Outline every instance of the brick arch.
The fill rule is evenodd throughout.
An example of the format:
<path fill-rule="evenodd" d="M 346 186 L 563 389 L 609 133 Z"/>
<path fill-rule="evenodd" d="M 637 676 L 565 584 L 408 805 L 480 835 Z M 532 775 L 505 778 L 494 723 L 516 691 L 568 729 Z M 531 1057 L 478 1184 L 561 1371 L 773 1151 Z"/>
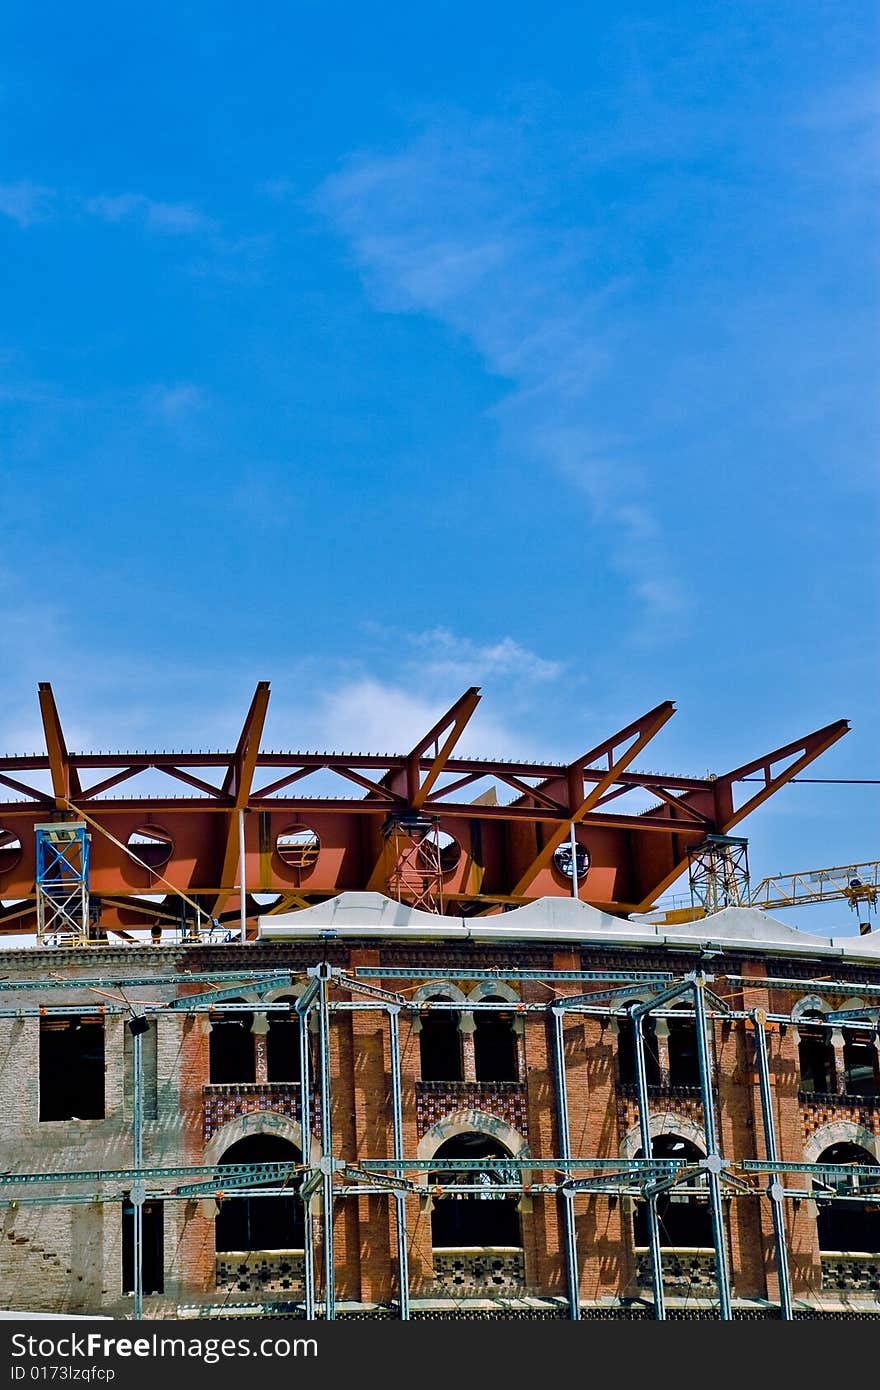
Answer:
<path fill-rule="evenodd" d="M 517 1004 L 521 1002 L 520 996 L 507 984 L 500 980 L 481 980 L 467 996 L 469 1002 L 477 1002 L 489 996 L 497 996 L 507 1001 Z"/>
<path fill-rule="evenodd" d="M 437 981 L 424 984 L 414 991 L 412 998 L 415 1003 L 426 1002 L 433 998 L 446 1000 L 452 1002 L 466 1003 L 466 995 L 459 987 L 448 981 Z"/>
<path fill-rule="evenodd" d="M 207 1165 L 216 1166 L 228 1148 L 242 1139 L 256 1135 L 265 1135 L 277 1137 L 287 1140 L 303 1153 L 302 1131 L 299 1122 L 290 1117 L 271 1110 L 249 1112 L 228 1121 L 215 1132 L 205 1146 L 203 1162 Z M 310 1161 L 315 1165 L 320 1157 L 320 1142 L 312 1135 Z"/>
<path fill-rule="evenodd" d="M 819 996 L 815 994 L 810 994 L 802 997 L 793 1005 L 791 1012 L 792 1022 L 797 1022 L 805 1013 L 816 1012 L 826 1015 L 831 1011 L 831 1006 Z"/>
<path fill-rule="evenodd" d="M 824 1124 L 816 1129 L 804 1145 L 804 1159 L 810 1163 L 818 1162 L 822 1152 L 838 1143 L 852 1143 L 865 1149 L 876 1161 L 878 1157 L 878 1145 L 877 1136 L 853 1120 L 842 1119 Z"/>
<path fill-rule="evenodd" d="M 507 1149 L 512 1157 L 531 1157 L 527 1142 L 520 1132 L 499 1118 L 484 1111 L 469 1109 L 454 1112 L 438 1122 L 423 1135 L 418 1144 L 417 1157 L 428 1162 L 442 1145 L 450 1139 L 462 1134 L 476 1132 L 495 1139 Z"/>
<path fill-rule="evenodd" d="M 649 1126 L 652 1139 L 671 1134 L 675 1135 L 695 1145 L 704 1155 L 708 1152 L 704 1130 L 691 1119 L 683 1115 L 670 1112 L 659 1114 L 651 1114 L 649 1118 Z M 634 1158 L 642 1144 L 639 1125 L 635 1124 L 626 1132 L 620 1146 L 620 1158 Z"/>

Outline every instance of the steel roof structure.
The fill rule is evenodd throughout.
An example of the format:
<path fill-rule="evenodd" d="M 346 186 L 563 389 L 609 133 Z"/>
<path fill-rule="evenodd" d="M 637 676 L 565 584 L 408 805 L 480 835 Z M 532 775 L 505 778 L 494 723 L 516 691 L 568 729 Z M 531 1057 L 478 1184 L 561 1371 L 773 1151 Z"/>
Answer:
<path fill-rule="evenodd" d="M 418 840 L 430 826 L 452 850 L 438 859 L 439 911 L 460 915 L 484 915 L 544 897 L 572 895 L 572 876 L 561 871 L 557 853 L 576 835 L 580 899 L 614 915 L 646 911 L 688 865 L 688 851 L 710 835 L 724 835 L 849 731 L 847 720 L 838 721 L 717 776 L 697 778 L 637 770 L 636 761 L 676 711 L 667 700 L 604 739 L 568 765 L 456 757 L 456 748 L 481 698 L 472 686 L 410 750 L 396 754 L 266 751 L 261 744 L 269 698 L 269 681 L 260 681 L 231 751 L 71 752 L 66 744 L 52 686 L 42 682 L 38 694 L 47 752 L 0 758 L 0 935 L 35 930 L 35 826 L 57 819 L 84 821 L 91 836 L 90 892 L 105 932 L 180 921 L 181 904 L 193 903 L 212 920 L 238 922 L 242 895 L 249 934 L 255 934 L 257 916 L 308 906 L 347 891 L 388 892 L 395 878 L 389 826 L 402 826 Z M 283 853 L 284 835 L 307 836 L 308 853 Z M 420 905 L 404 883 L 393 896 Z"/>

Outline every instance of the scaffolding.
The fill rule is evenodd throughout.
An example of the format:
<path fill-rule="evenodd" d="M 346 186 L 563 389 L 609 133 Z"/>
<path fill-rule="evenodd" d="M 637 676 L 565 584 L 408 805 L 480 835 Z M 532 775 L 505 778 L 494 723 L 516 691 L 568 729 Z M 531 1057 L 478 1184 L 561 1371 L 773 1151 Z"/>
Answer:
<path fill-rule="evenodd" d="M 705 916 L 729 907 L 746 906 L 750 904 L 748 853 L 748 841 L 745 837 L 711 834 L 697 845 L 688 849 L 688 877 L 693 915 L 699 908 Z"/>
<path fill-rule="evenodd" d="M 35 826 L 36 852 L 36 873 L 35 877 L 37 924 L 37 938 L 40 945 L 87 946 L 89 939 L 89 838 L 84 822 L 59 821 Z"/>
<path fill-rule="evenodd" d="M 101 1014 L 125 1016 L 132 1036 L 132 1160 L 130 1168 L 0 1173 L 0 1206 L 130 1201 L 134 1214 L 134 1318 L 143 1317 L 143 1212 L 146 1202 L 280 1195 L 296 1178 L 304 1208 L 304 1292 L 300 1314 L 332 1321 L 337 1315 L 333 1214 L 336 1201 L 366 1195 L 387 1197 L 393 1202 L 396 1233 L 397 1317 L 411 1319 L 406 1198 L 444 1195 L 436 1174 L 453 1177 L 457 1195 L 485 1190 L 460 1178 L 493 1169 L 496 1192 L 531 1201 L 533 1196 L 556 1197 L 562 1205 L 567 1317 L 581 1318 L 576 1198 L 587 1193 L 644 1201 L 648 1220 L 652 1317 L 665 1320 L 664 1260 L 657 1215 L 657 1197 L 669 1191 L 705 1193 L 712 1222 L 717 1315 L 723 1322 L 733 1318 L 730 1261 L 723 1211 L 725 1201 L 769 1201 L 771 1212 L 780 1319 L 794 1318 L 784 1204 L 811 1198 L 811 1182 L 824 1183 L 822 1201 L 878 1202 L 880 1165 L 779 1161 L 766 1036 L 768 1026 L 796 1023 L 793 1013 L 731 1009 L 708 989 L 714 978 L 700 969 L 675 978 L 670 972 L 460 968 L 355 966 L 348 970 L 324 961 L 303 969 L 130 977 L 123 982 L 128 992 L 142 985 L 207 984 L 213 987 L 163 1002 L 112 1001 L 100 1006 Z M 484 1158 L 422 1158 L 404 1153 L 399 1019 L 421 1007 L 416 1001 L 375 981 L 423 981 L 441 977 L 446 980 L 540 981 L 552 991 L 548 1002 L 520 1001 L 516 1012 L 550 1021 L 556 1098 L 557 1154 Z M 152 1017 L 240 1009 L 242 988 L 250 993 L 249 1007 L 262 1014 L 291 1008 L 263 997 L 293 983 L 301 989 L 294 1005 L 298 1026 L 300 1067 L 299 1100 L 304 1127 L 312 1111 L 308 1033 L 317 1033 L 317 1112 L 320 1119 L 320 1153 L 315 1161 L 303 1130 L 302 1161 L 152 1166 L 144 1162 L 144 1088 L 142 1039 Z M 572 1014 L 613 1019 L 631 1028 L 635 1056 L 641 1157 L 580 1156 L 572 1154 L 563 1023 Z M 333 1153 L 330 1017 L 358 1010 L 378 1011 L 387 1021 L 392 1142 L 390 1157 L 345 1162 Z M 648 1017 L 694 1021 L 706 1154 L 698 1161 L 654 1156 L 645 1060 L 644 1023 Z M 711 1038 L 715 1027 L 741 1021 L 750 1033 L 759 1089 L 765 1157 L 748 1159 L 722 1154 L 716 1118 Z M 878 1028 L 880 985 L 822 980 L 825 992 L 859 990 L 868 1002 L 828 1013 L 820 1026 L 837 1030 Z M 0 980 L 0 994 L 120 985 L 114 980 Z M 9 1004 L 0 1004 L 0 1018 L 19 1018 L 96 1012 L 95 1005 Z M 817 982 L 724 974 L 728 984 L 801 992 Z M 467 1010 L 510 1010 L 510 1001 L 468 999 Z M 321 1226 L 322 1280 L 316 1280 L 317 1224 Z M 431 1008 L 460 1009 L 456 1000 L 435 999 Z M 559 986 L 581 985 L 579 994 L 559 994 Z M 651 998 L 628 999 L 637 986 Z M 784 1184 L 786 1175 L 802 1179 L 798 1187 Z"/>

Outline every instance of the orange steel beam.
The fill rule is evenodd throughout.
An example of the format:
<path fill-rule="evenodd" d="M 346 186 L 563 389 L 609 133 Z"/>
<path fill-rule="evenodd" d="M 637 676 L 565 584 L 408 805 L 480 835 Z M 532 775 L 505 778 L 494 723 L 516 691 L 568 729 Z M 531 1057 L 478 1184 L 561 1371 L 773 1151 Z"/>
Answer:
<path fill-rule="evenodd" d="M 77 771 L 71 764 L 51 684 L 47 682 L 40 682 L 38 686 L 38 698 L 46 742 L 56 807 L 59 811 L 64 809 L 64 803 L 69 796 L 81 794 L 81 787 Z"/>
<path fill-rule="evenodd" d="M 716 812 L 715 820 L 720 833 L 725 834 L 847 733 L 851 727 L 847 720 L 839 720 L 729 772 L 715 779 L 713 784 Z M 647 911 L 661 894 L 677 879 L 688 865 L 687 855 L 679 857 L 673 868 L 638 906 L 638 912 Z M 758 771 L 764 773 L 764 786 L 736 810 L 733 801 L 733 788 L 736 783 Z M 780 771 L 773 773 L 774 765 L 785 759 L 795 758 Z M 691 829 L 683 823 L 681 830 Z"/>
<path fill-rule="evenodd" d="M 551 862 L 554 851 L 570 836 L 569 824 L 581 822 L 606 790 L 615 782 L 617 777 L 676 712 L 672 701 L 666 701 L 602 743 L 569 767 L 569 786 L 576 795 L 579 783 L 582 792 L 584 767 L 602 758 L 607 759 L 607 770 L 592 787 L 588 795 L 575 804 L 575 794 L 571 796 L 572 806 L 567 820 L 560 825 L 531 863 L 512 890 L 514 896 L 525 894 L 537 874 Z M 628 746 L 615 758 L 615 751 L 625 742 Z"/>
<path fill-rule="evenodd" d="M 69 753 L 49 683 L 39 686 L 48 753 L 0 757 L 0 840 L 0 899 L 10 903 L 14 916 L 0 904 L 0 931 L 33 930 L 34 848 L 32 826 L 60 809 L 87 819 L 104 832 L 93 845 L 92 892 L 102 902 L 104 927 L 127 926 L 164 910 L 146 906 L 140 896 L 156 886 L 150 872 L 132 870 L 126 838 L 139 828 L 156 824 L 172 841 L 172 855 L 159 878 L 170 896 L 165 911 L 174 914 L 173 899 L 191 894 L 226 920 L 236 879 L 238 811 L 259 811 L 262 847 L 295 818 L 313 827 L 324 845 L 303 886 L 293 883 L 279 860 L 259 885 L 293 906 L 329 898 L 345 889 L 385 888 L 373 865 L 381 819 L 416 801 L 415 812 L 432 817 L 476 853 L 485 870 L 477 881 L 464 858 L 444 883 L 444 902 L 464 912 L 530 901 L 539 873 L 542 893 L 563 893 L 567 885 L 543 870 L 574 821 L 592 854 L 588 900 L 616 913 L 647 909 L 685 867 L 687 847 L 712 832 L 727 832 L 848 730 L 844 720 L 714 779 L 630 770 L 629 763 L 673 709 L 668 702 L 571 765 L 455 757 L 455 744 L 478 702 L 478 688 L 468 690 L 408 754 L 262 751 L 260 741 L 268 697 L 268 681 L 259 684 L 234 751 Z M 337 798 L 297 797 L 298 782 L 318 769 L 329 769 L 348 780 L 350 795 Z M 160 795 L 118 796 L 115 788 L 149 767 L 172 779 Z M 640 787 L 662 802 L 643 814 L 616 814 L 615 798 Z M 536 836 L 541 823 L 550 841 L 523 873 L 517 855 L 528 826 Z M 463 800 L 473 783 L 513 789 L 515 800 L 504 804 Z M 52 777 L 45 791 L 27 783 L 31 769 Z M 739 781 L 757 779 L 757 784 L 737 790 Z"/>
<path fill-rule="evenodd" d="M 479 687 L 470 687 L 414 747 L 407 756 L 405 762 L 406 799 L 409 809 L 418 810 L 422 808 L 447 764 L 454 748 L 480 700 Z M 386 886 L 387 878 L 387 845 L 384 841 L 367 881 L 367 891 L 378 891 Z M 424 778 L 420 780 L 421 758 L 433 744 L 435 752 Z M 393 778 L 393 773 L 388 777 L 385 789 L 386 796 L 390 794 L 387 785 Z M 441 747 L 438 742 L 445 732 L 447 736 Z"/>
<path fill-rule="evenodd" d="M 239 856 L 238 831 L 238 813 L 248 807 L 251 791 L 269 699 L 270 685 L 269 681 L 260 681 L 257 686 L 244 722 L 230 767 L 223 784 L 222 793 L 233 796 L 233 805 L 228 815 L 220 878 L 221 888 L 214 901 L 210 915 L 215 916 L 235 885 L 234 878 Z"/>

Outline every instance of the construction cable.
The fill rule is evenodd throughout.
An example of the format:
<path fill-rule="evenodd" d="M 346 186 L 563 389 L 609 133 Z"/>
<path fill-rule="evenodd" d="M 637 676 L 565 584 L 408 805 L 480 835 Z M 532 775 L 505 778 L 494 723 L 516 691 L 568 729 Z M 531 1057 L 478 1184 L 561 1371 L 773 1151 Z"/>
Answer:
<path fill-rule="evenodd" d="M 121 850 L 150 875 L 168 888 L 174 895 L 179 897 L 196 910 L 197 922 L 204 916 L 215 926 L 220 926 L 218 922 L 180 888 L 173 884 L 154 868 L 148 865 L 135 854 L 130 847 L 118 839 L 110 832 L 68 799 L 63 798 L 68 809 L 83 820 Z"/>

